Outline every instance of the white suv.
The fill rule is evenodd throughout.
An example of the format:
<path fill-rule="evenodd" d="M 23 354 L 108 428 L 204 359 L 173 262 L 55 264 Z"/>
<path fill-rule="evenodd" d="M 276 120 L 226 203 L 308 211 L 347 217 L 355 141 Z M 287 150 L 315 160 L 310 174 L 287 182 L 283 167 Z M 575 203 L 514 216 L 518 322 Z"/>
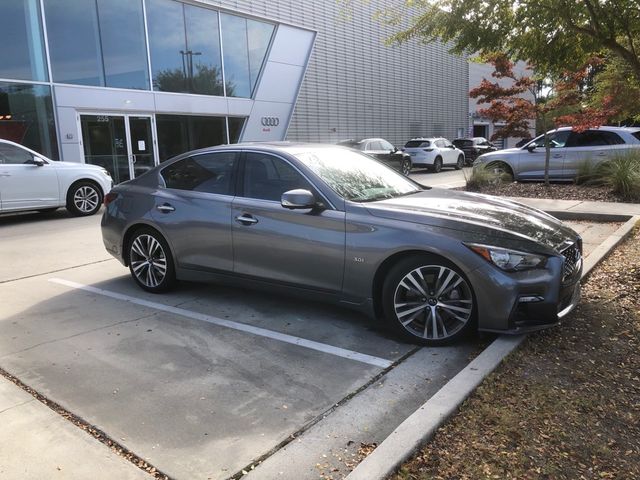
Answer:
<path fill-rule="evenodd" d="M 595 165 L 619 155 L 632 148 L 640 148 L 640 128 L 602 126 L 579 133 L 572 131 L 572 127 L 564 127 L 548 132 L 551 149 L 549 168 L 549 178 L 555 180 L 573 180 L 576 176 L 581 164 L 588 162 Z M 521 147 L 508 149 L 484 154 L 478 157 L 473 166 L 485 165 L 508 174 L 516 180 L 536 180 L 544 178 L 545 162 L 544 136 L 539 136 Z"/>
<path fill-rule="evenodd" d="M 7 140 L 0 139 L 0 213 L 34 210 L 41 211 L 51 211 L 63 206 L 74 216 L 83 216 L 95 214 L 100 208 L 105 194 L 109 192 L 112 186 L 112 180 L 109 174 L 104 168 L 88 164 L 53 161 L 23 146 Z"/>
<path fill-rule="evenodd" d="M 402 150 L 406 153 L 410 155 L 413 167 L 426 167 L 435 172 L 439 172 L 443 166 L 451 166 L 458 170 L 464 166 L 465 160 L 464 152 L 456 147 L 448 140 L 444 138 L 414 138 L 407 142 Z"/>

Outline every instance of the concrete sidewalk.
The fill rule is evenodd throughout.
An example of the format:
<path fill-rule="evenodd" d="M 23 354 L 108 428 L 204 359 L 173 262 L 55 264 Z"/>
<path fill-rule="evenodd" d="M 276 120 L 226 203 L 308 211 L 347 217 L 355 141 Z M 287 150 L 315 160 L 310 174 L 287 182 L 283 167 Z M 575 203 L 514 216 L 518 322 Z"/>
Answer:
<path fill-rule="evenodd" d="M 534 198 L 516 197 L 512 197 L 509 199 L 549 212 L 565 212 L 571 214 L 585 214 L 589 217 L 589 214 L 619 216 L 631 216 L 640 215 L 640 204 L 632 203 L 600 202 L 595 201 L 563 200 Z"/>

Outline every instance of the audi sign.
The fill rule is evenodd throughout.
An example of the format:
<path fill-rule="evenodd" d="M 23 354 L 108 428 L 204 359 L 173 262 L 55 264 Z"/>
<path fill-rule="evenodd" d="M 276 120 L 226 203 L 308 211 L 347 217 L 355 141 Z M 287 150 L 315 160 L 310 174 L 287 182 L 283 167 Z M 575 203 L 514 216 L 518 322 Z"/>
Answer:
<path fill-rule="evenodd" d="M 261 124 L 266 127 L 276 127 L 279 125 L 280 121 L 279 117 L 276 117 L 266 116 L 261 118 Z"/>

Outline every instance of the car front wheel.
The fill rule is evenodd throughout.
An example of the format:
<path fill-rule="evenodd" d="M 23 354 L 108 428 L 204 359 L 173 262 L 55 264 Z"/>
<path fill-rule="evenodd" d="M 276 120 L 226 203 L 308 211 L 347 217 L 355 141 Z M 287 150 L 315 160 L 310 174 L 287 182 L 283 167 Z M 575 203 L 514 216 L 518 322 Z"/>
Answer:
<path fill-rule="evenodd" d="M 103 196 L 101 189 L 94 183 L 90 181 L 80 181 L 73 184 L 68 191 L 66 201 L 66 208 L 73 216 L 87 216 L 95 214 L 101 207 Z"/>
<path fill-rule="evenodd" d="M 412 163 L 410 159 L 407 158 L 402 160 L 401 169 L 401 173 L 405 176 L 409 176 L 410 173 L 412 168 Z"/>
<path fill-rule="evenodd" d="M 171 253 L 166 240 L 155 230 L 148 228 L 143 228 L 136 231 L 128 243 L 128 253 L 129 267 L 132 277 L 141 288 L 152 293 L 161 293 L 169 290 L 175 285 L 175 270 Z"/>
<path fill-rule="evenodd" d="M 389 273 L 383 286 L 382 305 L 389 326 L 406 339 L 413 342 L 431 346 L 443 345 L 454 341 L 464 335 L 473 323 L 476 308 L 472 288 L 461 272 L 452 264 L 441 258 L 426 255 L 404 259 L 394 266 Z"/>

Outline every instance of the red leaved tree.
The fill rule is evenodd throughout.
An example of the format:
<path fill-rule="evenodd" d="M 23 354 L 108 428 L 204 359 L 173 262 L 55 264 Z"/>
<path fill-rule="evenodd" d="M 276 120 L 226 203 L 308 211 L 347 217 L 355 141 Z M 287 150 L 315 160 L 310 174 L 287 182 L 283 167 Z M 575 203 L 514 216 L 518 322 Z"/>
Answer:
<path fill-rule="evenodd" d="M 514 64 L 506 55 L 497 53 L 484 58 L 495 68 L 492 76 L 498 81 L 483 80 L 479 86 L 471 90 L 469 94 L 471 98 L 477 98 L 478 104 L 488 104 L 488 107 L 479 110 L 480 115 L 494 122 L 504 122 L 504 127 L 493 134 L 492 139 L 511 137 L 529 137 L 530 124 L 535 121 L 543 130 L 545 150 L 545 185 L 549 185 L 549 164 L 551 147 L 547 133 L 550 129 L 562 126 L 572 126 L 577 132 L 603 125 L 614 113 L 612 107 L 605 105 L 598 109 L 585 106 L 586 84 L 594 69 L 600 64 L 601 60 L 596 58 L 592 59 L 577 72 L 567 72 L 553 81 L 548 79 L 540 80 L 531 75 L 521 75 L 514 72 Z"/>

